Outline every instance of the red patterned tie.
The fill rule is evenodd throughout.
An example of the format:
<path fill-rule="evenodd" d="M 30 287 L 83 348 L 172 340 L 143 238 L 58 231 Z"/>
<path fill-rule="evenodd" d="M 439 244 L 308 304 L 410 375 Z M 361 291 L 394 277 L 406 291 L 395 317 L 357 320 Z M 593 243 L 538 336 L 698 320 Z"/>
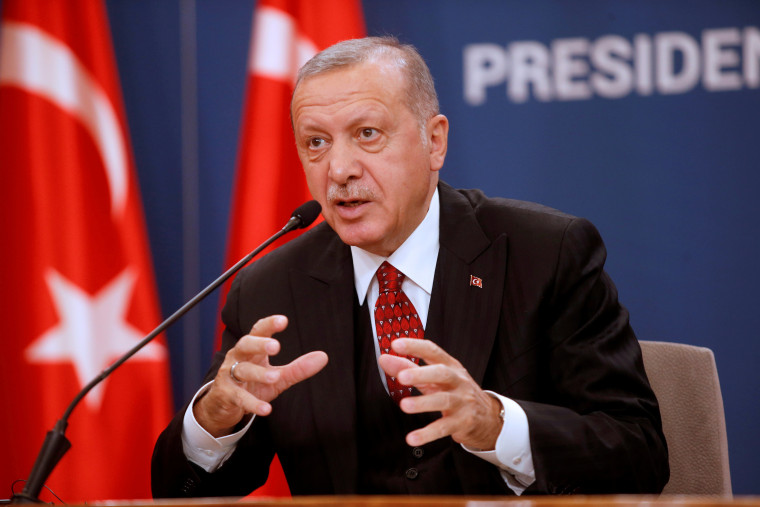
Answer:
<path fill-rule="evenodd" d="M 401 356 L 391 349 L 391 342 L 398 337 L 411 338 L 424 338 L 424 330 L 416 309 L 401 288 L 405 275 L 387 262 L 383 262 L 378 269 L 376 274 L 379 284 L 379 295 L 374 310 L 376 328 L 381 354 L 388 353 L 397 356 Z M 391 397 L 397 404 L 403 398 L 410 395 L 412 391 L 412 387 L 401 385 L 396 378 L 386 375 L 387 383 Z M 420 363 L 418 358 L 402 355 L 415 363 Z"/>

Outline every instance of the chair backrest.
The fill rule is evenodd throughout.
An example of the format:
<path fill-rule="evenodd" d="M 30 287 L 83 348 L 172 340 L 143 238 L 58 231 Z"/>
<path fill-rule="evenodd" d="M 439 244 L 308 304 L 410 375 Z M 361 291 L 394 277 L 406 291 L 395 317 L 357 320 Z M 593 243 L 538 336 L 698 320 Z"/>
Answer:
<path fill-rule="evenodd" d="M 668 445 L 671 476 L 662 494 L 732 495 L 723 403 L 714 356 L 711 350 L 707 348 L 666 342 L 640 341 L 645 369 L 660 405 L 664 432 Z"/>

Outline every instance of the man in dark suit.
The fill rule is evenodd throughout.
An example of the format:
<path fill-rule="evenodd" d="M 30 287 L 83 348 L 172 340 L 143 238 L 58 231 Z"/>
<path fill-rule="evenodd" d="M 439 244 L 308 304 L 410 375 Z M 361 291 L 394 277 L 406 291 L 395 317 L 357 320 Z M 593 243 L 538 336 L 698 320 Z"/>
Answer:
<path fill-rule="evenodd" d="M 414 49 L 385 37 L 342 42 L 317 55 L 301 69 L 291 107 L 296 144 L 312 195 L 321 203 L 326 222 L 248 267 L 235 280 L 223 312 L 225 335 L 205 385 L 160 437 L 153 458 L 154 496 L 226 496 L 247 494 L 265 481 L 272 456 L 278 454 L 293 494 L 416 494 L 639 493 L 660 491 L 668 479 L 667 453 L 657 403 L 644 374 L 640 350 L 613 285 L 604 271 L 605 249 L 592 224 L 533 203 L 487 198 L 479 191 L 457 191 L 437 179 L 447 149 L 448 119 L 440 114 L 430 72 Z"/>

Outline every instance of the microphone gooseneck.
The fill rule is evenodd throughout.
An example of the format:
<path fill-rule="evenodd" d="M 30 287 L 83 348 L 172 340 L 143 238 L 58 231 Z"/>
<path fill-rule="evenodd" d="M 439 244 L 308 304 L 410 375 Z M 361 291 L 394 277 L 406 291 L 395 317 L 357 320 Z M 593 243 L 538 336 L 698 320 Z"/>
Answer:
<path fill-rule="evenodd" d="M 322 209 L 319 203 L 312 200 L 301 205 L 292 214 L 285 226 L 230 268 L 159 325 L 136 345 L 92 380 L 77 394 L 53 429 L 48 432 L 22 492 L 13 496 L 12 503 L 42 503 L 38 497 L 45 482 L 59 461 L 72 445 L 65 435 L 69 416 L 84 396 L 97 385 L 108 377 L 111 373 L 165 330 L 238 271 L 263 250 L 279 238 L 294 229 L 307 227 L 315 221 Z"/>

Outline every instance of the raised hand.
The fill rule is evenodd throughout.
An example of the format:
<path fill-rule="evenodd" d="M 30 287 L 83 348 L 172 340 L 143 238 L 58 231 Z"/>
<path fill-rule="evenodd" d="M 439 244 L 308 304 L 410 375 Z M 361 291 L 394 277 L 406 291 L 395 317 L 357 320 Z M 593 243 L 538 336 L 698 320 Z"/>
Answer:
<path fill-rule="evenodd" d="M 211 387 L 193 408 L 195 417 L 199 424 L 216 438 L 232 433 L 235 426 L 248 414 L 267 416 L 272 410 L 270 402 L 291 386 L 314 375 L 328 363 L 327 355 L 321 351 L 314 351 L 306 354 L 283 366 L 272 366 L 268 358 L 280 352 L 280 343 L 272 337 L 275 333 L 283 331 L 288 325 L 288 319 L 280 314 L 260 319 L 252 328 L 249 334 L 242 337 L 233 348 L 228 351 Z M 234 378 L 231 372 L 234 365 Z"/>
<path fill-rule="evenodd" d="M 430 340 L 398 338 L 392 342 L 392 348 L 400 354 L 417 357 L 424 360 L 425 366 L 417 366 L 406 358 L 382 354 L 379 359 L 380 365 L 387 374 L 396 377 L 401 384 L 415 386 L 422 394 L 418 396 L 409 396 L 401 400 L 400 407 L 405 413 L 440 412 L 443 416 L 424 427 L 410 432 L 405 439 L 410 446 L 419 446 L 450 435 L 456 442 L 481 450 L 493 450 L 503 423 L 499 415 L 502 406 L 499 401 L 482 390 L 459 362 Z"/>

